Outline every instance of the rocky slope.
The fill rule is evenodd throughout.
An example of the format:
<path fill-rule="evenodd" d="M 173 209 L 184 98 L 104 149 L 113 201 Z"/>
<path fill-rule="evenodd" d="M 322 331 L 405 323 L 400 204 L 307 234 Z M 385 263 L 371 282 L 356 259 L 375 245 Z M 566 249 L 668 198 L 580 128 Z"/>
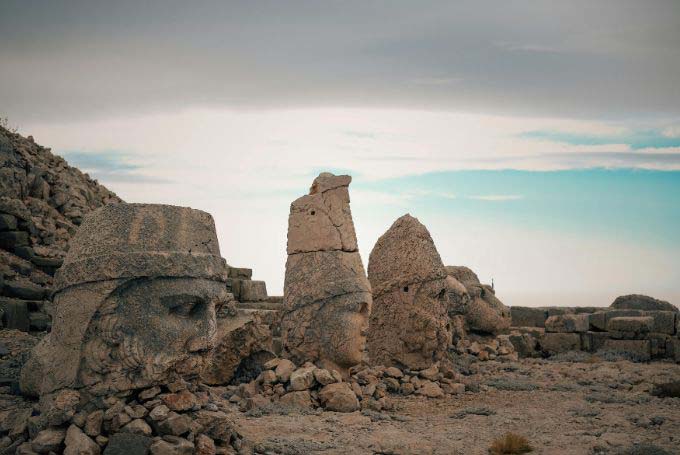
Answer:
<path fill-rule="evenodd" d="M 48 298 L 54 272 L 61 264 L 68 247 L 68 242 L 82 221 L 85 214 L 105 204 L 122 202 L 120 198 L 86 174 L 68 164 L 63 158 L 51 153 L 50 149 L 37 145 L 30 135 L 27 139 L 0 126 L 0 308 L 3 326 L 23 330 L 45 330 L 50 325 Z"/>

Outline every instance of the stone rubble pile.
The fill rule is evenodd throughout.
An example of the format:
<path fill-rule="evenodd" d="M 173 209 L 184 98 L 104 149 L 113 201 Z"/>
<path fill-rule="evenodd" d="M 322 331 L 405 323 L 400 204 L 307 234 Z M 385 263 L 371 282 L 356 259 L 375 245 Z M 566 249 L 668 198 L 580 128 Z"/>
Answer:
<path fill-rule="evenodd" d="M 56 396 L 48 410 L 37 405 L 19 410 L 3 423 L 9 432 L 0 441 L 0 454 L 17 454 L 28 455 L 52 453 L 63 453 L 67 455 L 125 455 L 129 454 L 176 455 L 199 454 L 203 455 L 248 453 L 247 444 L 238 434 L 229 415 L 231 404 L 222 398 L 219 389 L 214 389 L 199 383 L 191 383 L 179 380 L 172 383 L 145 389 L 129 390 L 124 393 L 102 397 L 92 397 L 77 390 L 63 388 Z"/>
<path fill-rule="evenodd" d="M 617 298 L 609 308 L 583 307 L 570 308 L 566 307 L 541 308 L 511 307 L 512 323 L 510 338 L 521 357 L 537 357 L 543 355 L 552 355 L 570 351 L 585 351 L 593 353 L 616 353 L 641 361 L 666 358 L 680 362 L 680 310 L 669 303 L 646 296 L 638 295 L 630 295 Z"/>
<path fill-rule="evenodd" d="M 231 394 L 229 400 L 238 405 L 241 411 L 249 411 L 274 405 L 285 408 L 296 408 L 304 410 L 321 409 L 338 412 L 351 412 L 359 410 L 390 410 L 393 406 L 389 399 L 390 394 L 422 396 L 428 398 L 441 398 L 465 392 L 466 388 L 462 376 L 450 367 L 446 367 L 438 362 L 423 370 L 402 370 L 396 367 L 372 366 L 363 365 L 352 369 L 350 377 L 346 379 L 336 370 L 328 370 L 307 362 L 299 368 L 288 359 L 275 358 L 264 365 L 264 370 L 251 382 L 228 387 Z"/>
<path fill-rule="evenodd" d="M 511 340 L 510 335 L 503 334 L 491 339 L 479 337 L 477 340 L 467 339 L 459 340 L 456 344 L 455 349 L 458 354 L 469 354 L 476 357 L 477 360 L 482 361 L 494 360 L 505 361 L 517 361 L 519 357 Z"/>
<path fill-rule="evenodd" d="M 68 165 L 64 159 L 51 153 L 49 149 L 37 145 L 31 137 L 26 138 L 0 127 L 0 304 L 1 320 L 4 327 L 26 331 L 45 331 L 51 326 L 49 297 L 53 282 L 52 276 L 61 265 L 68 248 L 68 243 L 87 213 L 103 205 L 122 202 L 116 195 L 77 169 Z"/>

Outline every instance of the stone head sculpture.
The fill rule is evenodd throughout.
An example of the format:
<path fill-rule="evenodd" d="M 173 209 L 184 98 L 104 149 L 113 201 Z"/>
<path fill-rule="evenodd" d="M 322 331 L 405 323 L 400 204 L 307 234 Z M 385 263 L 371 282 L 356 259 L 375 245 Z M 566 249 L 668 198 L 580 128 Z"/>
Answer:
<path fill-rule="evenodd" d="M 368 335 L 368 350 L 370 363 L 413 369 L 428 368 L 433 362 L 443 359 L 451 342 L 451 329 L 448 322 L 447 307 L 449 288 L 446 271 L 430 235 L 425 226 L 409 215 L 405 215 L 394 222 L 388 231 L 380 237 L 370 255 L 368 270 L 368 277 L 372 287 L 374 304 Z"/>
<path fill-rule="evenodd" d="M 349 204 L 348 186 L 352 177 L 322 173 L 314 182 L 309 194 L 298 199 L 291 204 L 289 223 L 286 274 L 284 288 L 284 301 L 286 306 L 281 322 L 284 354 L 299 364 L 306 361 L 312 361 L 346 374 L 349 368 L 361 362 L 364 356 L 366 331 L 372 304 L 371 290 L 359 254 Z"/>
<path fill-rule="evenodd" d="M 146 204 L 120 204 L 104 206 L 88 215 L 71 242 L 69 252 L 55 279 L 53 331 L 35 348 L 21 375 L 21 386 L 24 393 L 38 395 L 64 388 L 86 388 L 94 394 L 113 392 L 148 386 L 176 375 L 189 376 L 198 374 L 203 365 L 203 352 L 213 347 L 216 329 L 215 308 L 226 299 L 226 264 L 220 253 L 212 217 L 204 212 L 182 207 Z"/>
<path fill-rule="evenodd" d="M 449 308 L 450 315 L 454 312 L 464 315 L 467 328 L 474 332 L 489 334 L 497 334 L 509 328 L 511 323 L 510 310 L 495 295 L 495 291 L 490 286 L 480 283 L 478 276 L 470 268 L 463 266 L 447 266 L 448 279 L 457 283 L 456 289 L 464 288 L 465 293 L 461 290 L 450 293 L 452 303 Z"/>

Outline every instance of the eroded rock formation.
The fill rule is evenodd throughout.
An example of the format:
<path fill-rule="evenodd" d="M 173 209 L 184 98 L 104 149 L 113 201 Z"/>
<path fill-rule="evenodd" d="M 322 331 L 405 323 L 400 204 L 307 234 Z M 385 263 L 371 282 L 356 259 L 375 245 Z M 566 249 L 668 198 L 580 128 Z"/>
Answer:
<path fill-rule="evenodd" d="M 0 126 L 0 326 L 25 331 L 44 331 L 49 329 L 51 322 L 51 308 L 49 300 L 54 273 L 62 263 L 68 248 L 68 243 L 87 213 L 105 204 L 122 202 L 116 195 L 82 172 L 71 166 L 61 157 L 52 154 L 49 149 L 38 145 L 30 135 L 27 139 Z"/>
<path fill-rule="evenodd" d="M 368 269 L 368 277 L 373 290 L 374 305 L 370 320 L 368 339 L 368 352 L 371 364 L 419 369 L 427 368 L 436 361 L 444 358 L 452 337 L 447 311 L 448 292 L 447 273 L 427 228 L 415 218 L 407 214 L 396 220 L 387 232 L 380 237 L 370 255 Z"/>
<path fill-rule="evenodd" d="M 348 369 L 361 361 L 365 347 L 365 333 L 372 304 L 371 291 L 358 251 L 356 237 L 350 209 L 348 187 L 352 177 L 322 173 L 314 181 L 309 194 L 294 201 L 290 209 L 284 296 L 285 309 L 281 322 L 283 353 L 297 364 L 310 361 L 347 374 Z"/>
<path fill-rule="evenodd" d="M 55 315 L 53 330 L 34 350 L 21 375 L 21 388 L 26 394 L 43 395 L 65 388 L 86 388 L 91 394 L 105 394 L 171 381 L 173 377 L 197 375 L 203 366 L 203 352 L 214 346 L 216 333 L 216 307 L 227 299 L 225 261 L 221 258 L 212 217 L 207 213 L 187 208 L 163 205 L 120 204 L 106 206 L 88 215 L 73 240 L 64 264 L 56 276 L 54 303 Z"/>
<path fill-rule="evenodd" d="M 511 324 L 510 310 L 496 297 L 494 289 L 490 286 L 481 284 L 476 274 L 466 266 L 447 266 L 446 268 L 450 280 L 456 284 L 450 287 L 455 290 L 451 294 L 450 314 L 464 314 L 467 327 L 470 331 L 496 335 L 508 329 Z M 461 288 L 460 284 L 464 287 L 465 294 Z"/>

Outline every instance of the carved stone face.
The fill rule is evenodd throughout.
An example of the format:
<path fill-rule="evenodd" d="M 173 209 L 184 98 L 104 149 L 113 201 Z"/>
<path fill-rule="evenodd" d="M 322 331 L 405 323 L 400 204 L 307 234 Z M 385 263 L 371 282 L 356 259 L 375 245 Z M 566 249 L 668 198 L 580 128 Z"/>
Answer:
<path fill-rule="evenodd" d="M 446 310 L 446 303 L 448 299 L 446 279 L 438 279 L 422 283 L 404 285 L 378 297 L 373 312 L 375 318 L 372 324 L 369 342 L 369 351 L 370 359 L 373 364 L 393 365 L 404 368 L 421 369 L 429 367 L 433 361 L 440 360 L 451 342 L 451 331 Z"/>
<path fill-rule="evenodd" d="M 321 350 L 320 355 L 321 359 L 335 363 L 341 370 L 345 370 L 361 362 L 365 351 L 366 343 L 366 337 L 372 300 L 370 293 L 359 293 L 340 296 L 327 303 L 322 307 L 317 316 L 317 324 L 321 329 Z"/>
<path fill-rule="evenodd" d="M 106 381 L 108 374 L 121 377 L 113 382 L 126 379 L 136 386 L 155 380 L 173 370 L 183 375 L 198 373 L 202 365 L 201 352 L 213 348 L 216 334 L 216 309 L 227 297 L 226 287 L 221 282 L 195 278 L 144 278 L 129 280 L 114 290 L 100 308 L 86 335 L 86 347 L 83 351 L 86 368 L 92 371 L 83 371 L 83 382 Z"/>

